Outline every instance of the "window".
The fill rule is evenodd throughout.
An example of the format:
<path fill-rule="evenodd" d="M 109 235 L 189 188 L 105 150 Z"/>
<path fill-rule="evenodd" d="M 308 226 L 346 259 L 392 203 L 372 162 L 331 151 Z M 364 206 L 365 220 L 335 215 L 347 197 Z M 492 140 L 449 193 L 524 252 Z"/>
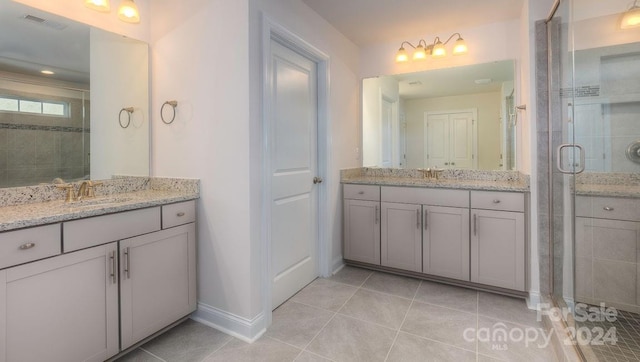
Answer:
<path fill-rule="evenodd" d="M 69 117 L 69 103 L 56 101 L 39 100 L 15 98 L 8 96 L 0 96 L 0 111 L 15 112 L 33 114 L 38 114 L 48 116 Z"/>

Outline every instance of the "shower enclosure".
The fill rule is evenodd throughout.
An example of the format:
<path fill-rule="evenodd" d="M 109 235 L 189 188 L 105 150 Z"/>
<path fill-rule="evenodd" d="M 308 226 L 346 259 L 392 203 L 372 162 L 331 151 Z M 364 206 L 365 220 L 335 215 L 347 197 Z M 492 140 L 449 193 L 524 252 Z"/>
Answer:
<path fill-rule="evenodd" d="M 545 23 L 547 39 L 547 58 L 537 60 L 546 62 L 548 85 L 548 140 L 547 172 L 548 190 L 549 200 L 548 210 L 551 268 L 551 293 L 556 306 L 572 312 L 566 315 L 567 332 L 586 361 L 640 361 L 640 228 L 640 28 L 621 29 L 620 20 L 630 4 L 625 1 L 561 0 Z"/>

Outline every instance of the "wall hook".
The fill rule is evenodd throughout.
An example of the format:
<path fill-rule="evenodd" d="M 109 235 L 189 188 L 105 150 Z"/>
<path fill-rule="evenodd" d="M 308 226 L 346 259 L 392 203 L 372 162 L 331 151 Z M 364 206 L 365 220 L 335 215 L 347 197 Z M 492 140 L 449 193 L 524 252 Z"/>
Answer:
<path fill-rule="evenodd" d="M 522 105 L 521 105 L 514 107 L 518 110 L 526 110 L 526 104 Z"/>
<path fill-rule="evenodd" d="M 130 125 L 131 119 L 131 115 L 134 111 L 134 108 L 132 107 L 125 107 L 127 108 L 122 108 L 119 113 L 119 123 L 122 128 L 126 128 Z M 122 118 L 122 113 L 125 112 L 127 113 L 127 120 L 126 125 L 123 125 Z"/>
<path fill-rule="evenodd" d="M 161 114 L 161 120 L 166 124 L 171 124 L 175 120 L 176 112 L 176 108 L 178 104 L 179 103 L 175 100 L 170 100 L 172 101 L 165 101 L 161 107 L 161 111 L 160 116 Z M 166 121 L 163 114 L 164 108 L 167 105 L 171 106 L 173 111 L 172 116 L 170 121 Z"/>

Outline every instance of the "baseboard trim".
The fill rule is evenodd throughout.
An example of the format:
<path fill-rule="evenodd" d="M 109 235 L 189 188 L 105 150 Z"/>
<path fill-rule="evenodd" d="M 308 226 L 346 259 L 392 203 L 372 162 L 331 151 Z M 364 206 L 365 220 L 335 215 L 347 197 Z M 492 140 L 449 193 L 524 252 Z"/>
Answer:
<path fill-rule="evenodd" d="M 221 331 L 232 336 L 242 340 L 248 343 L 252 343 L 259 339 L 266 331 L 264 324 L 265 319 L 263 312 L 252 319 L 248 319 L 202 303 L 198 303 L 197 310 L 191 315 L 191 319 L 199 322 Z"/>
<path fill-rule="evenodd" d="M 344 268 L 346 264 L 345 265 L 344 261 L 342 257 L 337 258 L 339 259 L 334 260 L 332 264 L 332 275 L 334 275 L 339 272 L 342 268 Z"/>
<path fill-rule="evenodd" d="M 539 310 L 540 308 L 541 301 L 542 301 L 540 293 L 536 292 L 529 292 L 529 296 L 525 298 L 527 305 L 528 308 L 532 310 Z"/>

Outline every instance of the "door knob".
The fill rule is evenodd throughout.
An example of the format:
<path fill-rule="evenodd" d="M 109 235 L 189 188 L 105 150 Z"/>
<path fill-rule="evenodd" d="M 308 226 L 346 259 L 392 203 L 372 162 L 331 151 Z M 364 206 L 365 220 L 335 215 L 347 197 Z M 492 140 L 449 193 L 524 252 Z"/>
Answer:
<path fill-rule="evenodd" d="M 323 179 L 321 177 L 317 176 L 313 178 L 313 182 L 314 184 L 318 184 L 323 182 Z"/>

